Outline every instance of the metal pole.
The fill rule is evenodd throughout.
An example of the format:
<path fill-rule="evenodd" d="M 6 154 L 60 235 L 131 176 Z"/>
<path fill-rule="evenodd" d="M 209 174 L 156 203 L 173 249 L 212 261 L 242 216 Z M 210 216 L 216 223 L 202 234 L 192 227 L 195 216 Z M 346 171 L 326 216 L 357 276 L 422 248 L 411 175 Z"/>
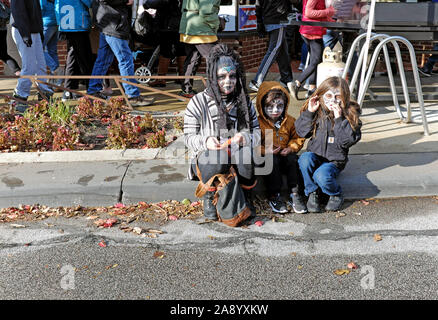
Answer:
<path fill-rule="evenodd" d="M 371 5 L 369 13 L 369 17 L 366 38 L 364 46 L 364 57 L 363 61 L 361 77 L 358 96 L 362 95 L 360 94 L 366 89 L 362 86 L 364 85 L 366 71 L 367 71 L 368 54 L 371 35 L 374 24 L 375 4 L 376 0 L 371 0 Z"/>

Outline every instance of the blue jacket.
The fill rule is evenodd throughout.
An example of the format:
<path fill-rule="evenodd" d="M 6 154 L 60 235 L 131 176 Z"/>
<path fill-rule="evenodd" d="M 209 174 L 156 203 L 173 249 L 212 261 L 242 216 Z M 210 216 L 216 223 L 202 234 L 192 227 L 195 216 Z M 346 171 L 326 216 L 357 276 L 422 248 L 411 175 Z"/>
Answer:
<path fill-rule="evenodd" d="M 54 0 L 40 0 L 40 4 L 42 13 L 43 23 L 44 26 L 56 26 L 57 22 L 55 13 L 55 9 Z"/>
<path fill-rule="evenodd" d="M 89 31 L 91 28 L 91 19 L 89 11 L 90 5 L 91 7 L 92 0 L 55 0 L 55 9 L 56 17 L 59 27 L 59 32 L 74 32 Z"/>

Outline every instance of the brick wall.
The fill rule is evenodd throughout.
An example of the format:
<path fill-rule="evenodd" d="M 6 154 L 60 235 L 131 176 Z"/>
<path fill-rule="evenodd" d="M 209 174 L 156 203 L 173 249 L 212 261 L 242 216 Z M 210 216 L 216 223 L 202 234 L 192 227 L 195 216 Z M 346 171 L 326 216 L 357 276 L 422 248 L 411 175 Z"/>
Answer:
<path fill-rule="evenodd" d="M 249 35 L 243 36 L 238 39 L 226 38 L 220 39 L 220 42 L 225 43 L 237 50 L 241 56 L 241 58 L 246 70 L 254 69 L 258 67 L 267 49 L 267 38 L 260 38 L 256 35 L 250 33 Z M 65 41 L 60 41 L 58 45 L 58 55 L 60 63 L 60 66 L 64 66 L 66 60 L 67 50 Z M 433 45 L 429 42 L 419 41 L 421 42 L 413 42 L 414 48 L 417 50 L 432 50 Z M 402 54 L 405 66 L 407 70 L 411 70 L 410 58 L 408 53 Z M 422 55 L 417 55 L 417 65 L 422 66 L 427 59 L 429 55 L 424 54 Z M 205 71 L 205 63 L 203 60 L 198 72 L 203 74 Z M 4 75 L 4 65 L 2 61 L 0 61 L 0 75 Z M 175 72 L 175 65 L 168 70 L 171 72 Z M 402 44 L 401 46 L 401 50 L 407 50 Z M 382 67 L 383 63 L 379 63 L 380 67 Z"/>

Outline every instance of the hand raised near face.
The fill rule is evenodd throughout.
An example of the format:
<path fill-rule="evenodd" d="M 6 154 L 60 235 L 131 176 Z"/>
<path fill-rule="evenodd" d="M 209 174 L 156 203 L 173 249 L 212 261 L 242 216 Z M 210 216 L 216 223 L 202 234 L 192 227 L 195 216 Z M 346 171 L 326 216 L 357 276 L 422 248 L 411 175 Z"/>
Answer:
<path fill-rule="evenodd" d="M 310 98 L 308 105 L 308 111 L 313 112 L 314 112 L 318 109 L 320 105 L 319 101 L 319 97 L 317 96 L 313 96 L 315 97 Z"/>

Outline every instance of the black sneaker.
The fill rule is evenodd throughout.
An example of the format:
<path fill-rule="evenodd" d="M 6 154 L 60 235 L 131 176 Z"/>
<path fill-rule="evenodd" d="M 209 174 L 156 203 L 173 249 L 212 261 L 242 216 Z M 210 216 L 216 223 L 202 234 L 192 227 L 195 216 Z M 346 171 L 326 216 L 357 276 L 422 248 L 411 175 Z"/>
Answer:
<path fill-rule="evenodd" d="M 64 91 L 62 98 L 62 101 L 65 102 L 69 100 L 76 100 L 80 98 L 80 95 L 78 95 L 74 93 L 68 91 Z"/>
<path fill-rule="evenodd" d="M 140 95 L 141 96 L 129 98 L 128 99 L 132 107 L 148 106 L 153 104 L 155 102 L 155 98 L 152 97 L 152 98 L 145 97 Z"/>
<path fill-rule="evenodd" d="M 101 92 L 97 92 L 93 93 L 88 93 L 88 94 L 97 98 L 99 98 L 105 100 L 109 100 L 110 98 L 110 97 Z"/>
<path fill-rule="evenodd" d="M 423 67 L 424 68 L 418 68 L 419 73 L 424 76 L 429 77 L 431 77 L 432 73 L 432 72 Z"/>
<path fill-rule="evenodd" d="M 50 91 L 43 91 L 44 96 L 47 98 L 47 101 L 50 101 L 51 97 L 52 98 L 54 93 Z M 38 92 L 37 99 L 39 101 L 46 100 L 45 97 L 44 99 L 40 92 Z"/>
<path fill-rule="evenodd" d="M 18 114 L 21 115 L 28 109 L 28 105 L 26 103 L 19 101 L 15 100 L 11 100 L 10 104 L 13 110 L 14 114 Z M 13 98 L 16 98 L 25 101 L 27 101 L 28 98 L 27 97 L 23 97 L 18 95 L 14 92 L 13 94 Z"/>
<path fill-rule="evenodd" d="M 339 195 L 330 196 L 329 200 L 325 208 L 328 211 L 336 211 L 340 210 L 344 201 L 343 195 L 341 194 Z"/>
<path fill-rule="evenodd" d="M 187 92 L 183 90 L 182 90 L 177 94 L 179 95 L 186 98 L 191 98 L 198 93 L 194 90 L 192 89 Z"/>
<path fill-rule="evenodd" d="M 299 193 L 291 193 L 290 196 L 290 198 L 288 202 L 292 207 L 295 213 L 299 213 L 303 214 L 307 213 L 307 208 L 303 198 Z"/>
<path fill-rule="evenodd" d="M 253 91 L 258 92 L 259 88 L 259 85 L 253 80 L 252 79 L 248 85 L 249 88 Z"/>
<path fill-rule="evenodd" d="M 286 204 L 282 199 L 280 195 L 281 194 L 277 194 L 275 195 L 269 199 L 269 204 L 274 212 L 279 213 L 287 213 L 288 211 L 286 205 Z"/>
<path fill-rule="evenodd" d="M 301 87 L 300 85 L 299 87 L 295 81 L 291 81 L 293 82 L 288 82 L 287 85 L 288 88 L 291 96 L 296 100 L 299 100 L 298 96 L 298 92 Z"/>
<path fill-rule="evenodd" d="M 308 199 L 307 204 L 307 208 L 308 212 L 314 213 L 318 213 L 321 212 L 319 197 L 319 196 L 316 190 L 315 192 L 310 193 Z"/>

